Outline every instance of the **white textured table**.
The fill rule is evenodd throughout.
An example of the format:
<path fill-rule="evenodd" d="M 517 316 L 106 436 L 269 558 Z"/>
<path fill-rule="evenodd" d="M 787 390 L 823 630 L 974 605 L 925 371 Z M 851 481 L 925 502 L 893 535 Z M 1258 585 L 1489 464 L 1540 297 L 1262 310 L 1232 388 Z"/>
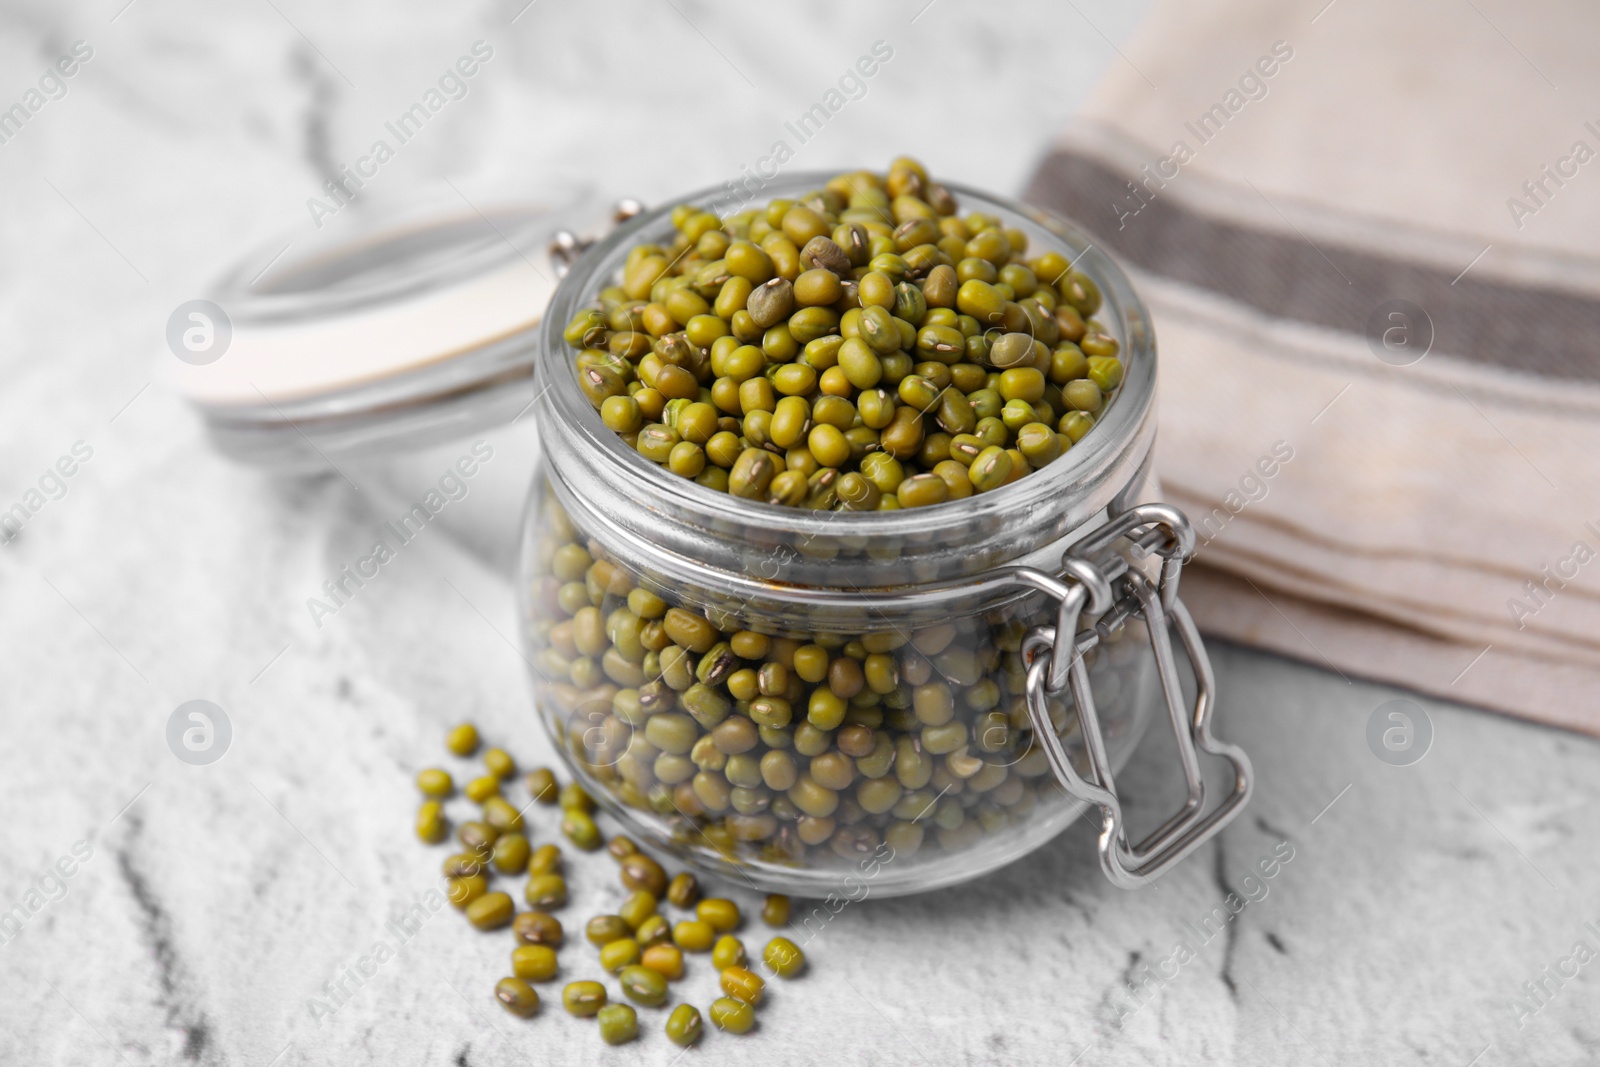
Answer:
<path fill-rule="evenodd" d="M 0 26 L 0 105 L 8 106 L 81 39 L 94 53 L 1 149 L 0 350 L 8 380 L 0 429 L 0 510 L 41 491 L 18 538 L 0 548 L 0 783 L 0 1064 L 669 1063 L 676 1054 L 645 1009 L 646 1040 L 615 1051 L 557 1009 L 526 1025 L 501 1013 L 487 994 L 504 969 L 507 937 L 472 935 L 452 912 L 431 917 L 366 979 L 349 979 L 403 911 L 435 886 L 438 854 L 410 838 L 411 772 L 436 756 L 444 726 L 466 716 L 531 760 L 549 752 L 530 713 L 504 576 L 479 552 L 430 533 L 319 630 L 303 606 L 336 568 L 366 549 L 384 506 L 340 479 L 274 480 L 222 462 L 156 375 L 165 318 L 223 263 L 281 230 L 312 226 L 305 202 L 480 38 L 494 49 L 462 100 L 452 101 L 373 180 L 398 188 L 431 179 L 589 174 L 609 193 L 655 198 L 738 175 L 879 39 L 895 54 L 791 165 L 879 164 L 902 148 L 970 183 L 1013 190 L 1138 13 L 1098 4 L 1060 10 L 921 1 L 868 12 L 814 3 L 757 16 L 680 0 L 658 4 L 489 3 L 458 11 L 420 5 L 248 4 L 13 2 Z M 1386 766 L 1366 746 L 1367 717 L 1393 693 L 1244 651 L 1219 649 L 1223 733 L 1255 756 L 1260 791 L 1247 815 L 1165 881 L 1133 895 L 1111 889 L 1096 869 L 1087 824 L 1007 870 L 953 891 L 845 907 L 808 946 L 815 973 L 777 991 L 748 1039 L 712 1035 L 685 1062 L 1099 1064 L 1593 1062 L 1600 1039 L 1594 973 L 1574 943 L 1600 948 L 1600 760 L 1593 742 L 1430 702 L 1434 748 L 1415 767 Z M 196 697 L 225 707 L 235 734 L 223 761 L 199 768 L 175 760 L 162 733 L 174 707 Z M 589 914 L 621 897 L 604 856 L 581 862 L 571 916 Z M 1156 743 L 1137 756 L 1124 788 L 1155 794 L 1172 755 Z M 677 139 L 680 100 L 706 115 L 692 153 Z M 78 442 L 92 455 L 61 482 L 40 477 Z M 307 1006 L 343 977 L 348 994 L 330 1017 Z M 712 983 L 702 962 L 682 991 L 704 1006 Z M 1228 922 L 1208 919 L 1233 891 L 1254 898 Z M 1532 980 L 1544 990 L 1520 1015 L 1512 1003 Z M 1245 879 L 1276 854 L 1271 880 Z"/>

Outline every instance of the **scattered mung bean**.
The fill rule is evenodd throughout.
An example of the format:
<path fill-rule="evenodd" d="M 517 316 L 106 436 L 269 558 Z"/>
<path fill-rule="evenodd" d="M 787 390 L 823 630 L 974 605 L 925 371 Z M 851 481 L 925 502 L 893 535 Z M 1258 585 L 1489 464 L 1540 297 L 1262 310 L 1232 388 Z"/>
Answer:
<path fill-rule="evenodd" d="M 621 1045 L 635 1040 L 638 1035 L 637 1013 L 633 1007 L 623 1004 L 608 1004 L 595 1012 L 601 1037 L 608 1045 Z"/>
<path fill-rule="evenodd" d="M 621 938 L 610 942 L 601 947 L 599 955 L 602 968 L 611 973 L 616 973 L 641 961 L 641 950 L 638 942 L 632 938 Z"/>
<path fill-rule="evenodd" d="M 563 862 L 563 857 L 559 846 L 552 844 L 546 844 L 534 849 L 528 863 L 527 872 L 530 876 L 535 875 L 561 873 Z"/>
<path fill-rule="evenodd" d="M 490 774 L 501 779 L 506 779 L 514 776 L 516 768 L 511 756 L 501 748 L 491 748 L 485 752 L 483 757 L 485 765 Z"/>
<path fill-rule="evenodd" d="M 539 1012 L 540 1002 L 537 992 L 523 979 L 514 977 L 500 979 L 495 988 L 496 999 L 512 1014 L 522 1018 L 528 1018 Z"/>
<path fill-rule="evenodd" d="M 666 977 L 654 969 L 640 965 L 632 965 L 622 969 L 618 977 L 624 994 L 631 1000 L 642 1005 L 654 1007 L 664 1004 L 668 996 L 668 982 Z"/>
<path fill-rule="evenodd" d="M 487 880 L 481 875 L 449 879 L 447 885 L 447 896 L 452 905 L 461 910 L 466 911 L 472 903 L 481 898 L 488 892 Z"/>
<path fill-rule="evenodd" d="M 524 894 L 526 902 L 533 908 L 542 910 L 563 906 L 567 901 L 568 893 L 565 878 L 560 874 L 531 875 L 525 886 Z"/>
<path fill-rule="evenodd" d="M 675 908 L 686 909 L 692 907 L 697 903 L 700 893 L 698 882 L 694 874 L 682 871 L 671 879 L 666 892 L 666 898 Z"/>
<path fill-rule="evenodd" d="M 794 977 L 804 969 L 806 961 L 803 952 L 789 939 L 782 937 L 773 937 L 763 949 L 763 959 L 773 972 L 786 979 Z"/>
<path fill-rule="evenodd" d="M 728 996 L 752 1005 L 760 1005 L 764 995 L 765 982 L 761 977 L 743 966 L 730 966 L 721 970 L 720 983 L 723 990 Z"/>
<path fill-rule="evenodd" d="M 419 807 L 415 822 L 415 831 L 419 839 L 430 844 L 436 844 L 445 840 L 448 835 L 448 823 L 444 816 L 441 804 L 436 800 L 427 800 Z"/>
<path fill-rule="evenodd" d="M 708 923 L 698 920 L 688 920 L 677 923 L 673 928 L 673 939 L 675 944 L 686 952 L 706 952 L 712 949 L 716 931 Z"/>
<path fill-rule="evenodd" d="M 699 902 L 696 911 L 697 917 L 719 933 L 725 933 L 738 928 L 742 921 L 741 913 L 736 903 L 724 898 L 709 898 Z"/>
<path fill-rule="evenodd" d="M 747 962 L 746 952 L 742 941 L 733 935 L 726 933 L 716 940 L 712 950 L 712 966 L 719 971 L 729 967 L 742 966 Z"/>
<path fill-rule="evenodd" d="M 617 915 L 600 915 L 589 920 L 585 928 L 586 938 L 595 946 L 603 946 L 618 939 L 630 937 L 632 930 L 623 918 Z"/>
<path fill-rule="evenodd" d="M 564 939 L 564 931 L 561 922 L 553 916 L 541 911 L 528 911 L 517 914 L 513 922 L 513 932 L 520 943 L 544 945 L 554 948 L 561 946 Z"/>
<path fill-rule="evenodd" d="M 645 890 L 639 890 L 632 895 L 618 908 L 618 915 L 631 927 L 636 930 L 641 926 L 643 922 L 657 912 L 658 903 L 654 895 Z"/>
<path fill-rule="evenodd" d="M 528 981 L 546 981 L 554 977 L 558 971 L 557 954 L 552 946 L 540 944 L 525 944 L 514 949 L 511 956 L 512 969 L 515 976 Z"/>
<path fill-rule="evenodd" d="M 791 902 L 788 896 L 781 894 L 768 894 L 763 903 L 762 918 L 766 925 L 776 928 L 780 928 L 789 925 L 791 910 Z"/>
<path fill-rule="evenodd" d="M 598 827 L 590 814 L 579 808 L 574 807 L 564 810 L 561 828 L 563 833 L 573 845 L 583 851 L 595 851 L 603 845 L 603 839 Z"/>
<path fill-rule="evenodd" d="M 483 894 L 472 900 L 465 909 L 466 915 L 471 924 L 481 930 L 491 930 L 506 926 L 511 922 L 514 912 L 514 903 L 508 894 L 498 891 Z"/>
<path fill-rule="evenodd" d="M 499 834 L 497 829 L 486 822 L 474 820 L 462 823 L 457 831 L 458 841 L 469 851 L 489 855 Z"/>
<path fill-rule="evenodd" d="M 657 861 L 643 853 L 635 853 L 624 858 L 621 865 L 621 880 L 623 885 L 632 890 L 643 890 L 658 898 L 667 891 L 668 880 L 664 870 Z"/>
<path fill-rule="evenodd" d="M 608 999 L 606 989 L 600 982 L 585 980 L 569 983 L 564 987 L 562 997 L 564 1008 L 572 1015 L 582 1017 L 593 1017 L 606 1005 Z"/>
<path fill-rule="evenodd" d="M 751 1004 L 731 997 L 720 997 L 713 1001 L 709 1010 L 710 1019 L 717 1028 L 733 1034 L 744 1034 L 749 1032 L 755 1024 L 755 1013 Z"/>
<path fill-rule="evenodd" d="M 671 942 L 672 932 L 670 923 L 664 916 L 657 914 L 645 920 L 638 928 L 635 933 L 635 939 L 647 950 L 652 946 Z"/>
<path fill-rule="evenodd" d="M 446 747 L 455 755 L 464 757 L 472 755 L 477 749 L 479 744 L 479 736 L 476 727 L 470 723 L 463 723 L 449 730 L 446 739 Z"/>
<path fill-rule="evenodd" d="M 516 807 L 502 797 L 495 794 L 483 802 L 482 809 L 484 820 L 499 833 L 511 833 L 520 832 L 524 825 L 522 816 Z"/>
<path fill-rule="evenodd" d="M 681 949 L 671 944 L 657 944 L 645 949 L 639 962 L 644 966 L 656 971 L 670 981 L 675 981 L 682 977 L 684 971 L 683 954 Z"/>
<path fill-rule="evenodd" d="M 493 866 L 499 872 L 505 874 L 514 874 L 526 872 L 530 860 L 531 850 L 527 839 L 520 831 L 501 835 L 495 842 L 492 857 Z"/>
<path fill-rule="evenodd" d="M 670 1014 L 665 1025 L 666 1035 L 673 1043 L 682 1047 L 688 1047 L 699 1041 L 703 1032 L 703 1023 L 700 1011 L 691 1004 L 679 1004 Z"/>
<path fill-rule="evenodd" d="M 443 799 L 450 796 L 454 789 L 453 779 L 449 773 L 439 768 L 428 768 L 417 773 L 416 782 L 419 789 L 425 796 L 436 799 Z"/>
<path fill-rule="evenodd" d="M 529 771 L 524 777 L 524 783 L 529 793 L 535 801 L 547 805 L 556 805 L 559 793 L 555 777 L 549 769 L 540 767 Z"/>

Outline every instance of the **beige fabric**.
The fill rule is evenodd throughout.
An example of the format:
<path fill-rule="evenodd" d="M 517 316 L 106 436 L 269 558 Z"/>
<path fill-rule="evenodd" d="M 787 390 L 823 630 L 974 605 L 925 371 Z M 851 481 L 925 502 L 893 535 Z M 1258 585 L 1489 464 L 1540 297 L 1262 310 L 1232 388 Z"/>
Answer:
<path fill-rule="evenodd" d="M 1206 630 L 1333 668 L 1600 734 L 1600 110 L 1586 116 L 1578 101 L 1600 101 L 1600 69 L 1585 52 L 1587 12 L 1576 2 L 1521 9 L 1438 3 L 1371 5 L 1339 0 L 1320 13 L 1257 0 L 1229 0 L 1220 6 L 1160 3 L 1035 179 L 1030 198 L 1073 215 L 1131 267 L 1152 309 L 1162 359 L 1160 468 L 1169 496 L 1195 519 L 1204 543 L 1185 597 Z M 1374 355 L 1368 317 L 1391 298 L 1417 302 L 1433 324 L 1434 346 L 1419 363 L 1394 367 Z"/>

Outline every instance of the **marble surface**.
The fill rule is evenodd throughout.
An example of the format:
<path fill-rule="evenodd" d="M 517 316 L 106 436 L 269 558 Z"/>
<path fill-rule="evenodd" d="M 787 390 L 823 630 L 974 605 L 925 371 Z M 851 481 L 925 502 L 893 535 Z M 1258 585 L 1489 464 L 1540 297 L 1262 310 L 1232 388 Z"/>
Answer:
<path fill-rule="evenodd" d="M 607 1052 L 588 1026 L 553 1010 L 525 1025 L 499 1011 L 488 992 L 505 967 L 505 938 L 470 935 L 451 912 L 430 917 L 329 1015 L 312 1001 L 396 933 L 387 924 L 436 886 L 437 855 L 409 837 L 413 770 L 435 758 L 445 725 L 468 716 L 529 762 L 547 758 L 515 648 L 504 548 L 493 534 L 425 536 L 320 629 L 303 605 L 387 516 L 378 477 L 288 479 L 243 470 L 218 458 L 162 379 L 164 321 L 225 262 L 311 221 L 304 202 L 478 39 L 495 50 L 469 89 L 380 173 L 386 187 L 585 175 L 607 193 L 654 197 L 736 176 L 878 39 L 895 55 L 794 162 L 823 168 L 909 149 L 969 183 L 1013 190 L 1137 18 L 1139 5 L 798 4 L 750 9 L 696 2 L 420 5 L 12 0 L 0 14 L 0 104 L 10 105 L 80 39 L 94 54 L 0 151 L 0 357 L 8 377 L 0 428 L 0 509 L 40 488 L 42 503 L 0 554 L 0 797 L 0 910 L 24 916 L 0 928 L 0 1062 L 24 1064 L 673 1063 L 655 1013 L 645 1009 L 646 1041 Z M 1596 968 L 1574 943 L 1600 948 L 1600 760 L 1594 742 L 1431 701 L 1432 751 L 1412 767 L 1385 765 L 1367 746 L 1367 721 L 1396 692 L 1236 648 L 1217 648 L 1223 732 L 1253 754 L 1260 788 L 1248 813 L 1168 878 L 1135 894 L 1112 889 L 1098 871 L 1087 823 L 1009 868 L 954 890 L 845 907 L 811 942 L 812 976 L 777 990 L 750 1038 L 713 1035 L 685 1062 L 981 1064 L 1585 1063 L 1597 1058 Z M 226 708 L 234 734 L 225 758 L 207 767 L 179 762 L 164 736 L 173 709 L 200 697 Z M 1123 778 L 1137 821 L 1158 817 L 1173 768 L 1171 744 L 1150 743 Z M 604 857 L 580 863 L 572 916 L 618 902 Z M 682 100 L 693 102 L 717 134 L 681 143 Z M 1251 898 L 1234 919 L 1204 924 L 1232 892 Z M 494 479 L 515 486 L 517 448 L 504 444 Z M 712 990 L 703 962 L 683 990 L 703 1006 Z M 950 126 L 981 135 L 977 152 L 945 137 Z M 71 477 L 44 478 L 81 441 Z"/>

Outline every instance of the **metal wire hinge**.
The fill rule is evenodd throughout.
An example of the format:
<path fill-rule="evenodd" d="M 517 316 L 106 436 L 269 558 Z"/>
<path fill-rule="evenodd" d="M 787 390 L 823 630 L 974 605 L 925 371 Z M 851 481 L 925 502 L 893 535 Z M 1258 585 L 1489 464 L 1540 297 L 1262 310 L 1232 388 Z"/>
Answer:
<path fill-rule="evenodd" d="M 555 233 L 548 247 L 547 252 L 555 268 L 557 277 L 564 277 L 574 261 L 596 242 L 596 238 L 580 236 L 572 230 L 562 229 Z M 641 213 L 644 209 L 642 202 L 631 198 L 623 198 L 614 205 L 612 215 L 613 224 L 621 224 Z"/>
<path fill-rule="evenodd" d="M 1056 776 L 1071 796 L 1100 808 L 1102 816 L 1099 850 L 1102 868 L 1114 885 L 1137 888 L 1159 876 L 1227 825 L 1244 808 L 1254 788 L 1250 760 L 1241 749 L 1213 738 L 1214 676 L 1200 636 L 1177 592 L 1182 565 L 1194 554 L 1194 532 L 1183 512 L 1167 504 L 1142 504 L 1121 513 L 1068 550 L 1059 576 L 1028 568 L 1016 568 L 1012 577 L 1060 602 L 1055 626 L 1036 626 L 1024 637 L 1023 656 L 1028 665 L 1026 697 L 1034 734 Z M 1138 844 L 1129 844 L 1084 654 L 1135 617 L 1146 625 L 1165 702 L 1176 737 L 1188 795 L 1181 809 Z M 1051 721 L 1047 701 L 1070 687 L 1090 768 L 1087 777 L 1077 773 Z M 1199 757 L 1201 752 L 1227 760 L 1235 776 L 1230 794 L 1208 814 Z M 1173 651 L 1172 630 L 1176 632 L 1192 665 L 1197 691 L 1192 707 L 1184 699 Z M 1157 582 L 1131 566 L 1118 548 L 1125 537 L 1140 558 L 1155 553 L 1163 559 Z"/>

